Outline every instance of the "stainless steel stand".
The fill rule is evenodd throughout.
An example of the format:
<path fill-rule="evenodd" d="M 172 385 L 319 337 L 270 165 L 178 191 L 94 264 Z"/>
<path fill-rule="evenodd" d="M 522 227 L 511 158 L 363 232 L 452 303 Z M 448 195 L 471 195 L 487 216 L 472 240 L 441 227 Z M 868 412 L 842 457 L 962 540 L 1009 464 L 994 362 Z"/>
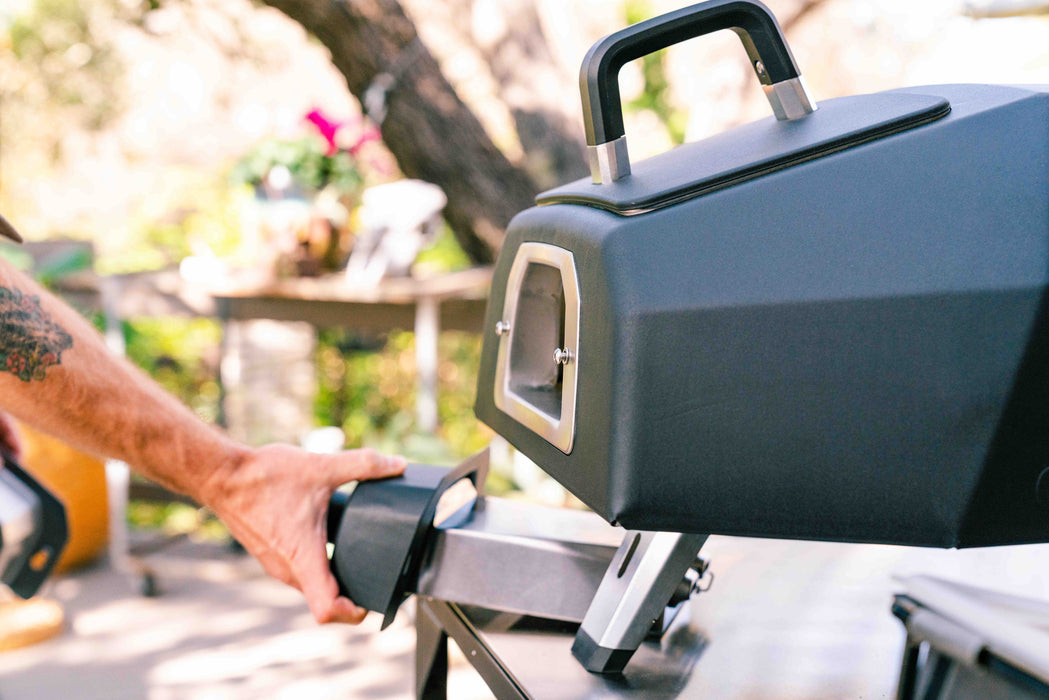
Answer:
<path fill-rule="evenodd" d="M 433 530 L 430 548 L 424 558 L 415 592 L 421 595 L 462 604 L 550 619 L 578 622 L 582 620 L 623 537 L 623 530 L 612 526 L 593 513 L 488 497 L 480 500 L 471 520 L 460 527 Z"/>
<path fill-rule="evenodd" d="M 706 646 L 706 640 L 691 627 L 687 607 L 678 615 L 660 640 L 644 640 L 623 674 L 597 674 L 588 672 L 572 657 L 570 650 L 575 630 L 574 624 L 544 622 L 525 617 L 511 626 L 503 616 L 417 595 L 416 627 L 419 640 L 416 652 L 416 697 L 420 700 L 447 700 L 447 639 L 453 639 L 467 660 L 498 700 L 577 700 L 584 697 L 593 700 L 678 700 L 689 696 L 687 689 Z"/>
<path fill-rule="evenodd" d="M 447 667 L 447 638 L 452 637 L 499 699 L 532 697 L 520 675 L 522 668 L 511 668 L 503 659 L 529 658 L 533 653 L 545 654 L 546 679 L 529 676 L 530 685 L 545 684 L 554 672 L 571 679 L 571 687 L 616 688 L 625 666 L 647 637 L 651 640 L 642 663 L 633 663 L 653 697 L 674 697 L 703 647 L 686 625 L 675 622 L 678 634 L 665 634 L 672 616 L 669 606 L 686 601 L 702 574 L 690 571 L 707 536 L 674 533 L 626 532 L 612 526 L 593 513 L 554 508 L 494 498 L 481 499 L 471 520 L 459 527 L 434 530 L 415 589 L 417 606 L 416 696 L 425 700 L 445 700 Z M 675 638 L 675 656 L 664 658 L 657 646 Z M 612 696 L 637 697 L 632 689 Z M 526 632 L 518 629 L 523 622 L 531 624 Z"/>
<path fill-rule="evenodd" d="M 708 536 L 665 532 L 628 532 L 611 562 L 585 616 L 572 648 L 572 653 L 588 671 L 599 673 L 620 673 L 663 612 L 694 561 Z"/>
<path fill-rule="evenodd" d="M 1026 700 L 1049 697 L 1049 632 L 1046 625 L 1049 620 L 1049 606 L 1045 601 L 1000 593 L 930 576 L 911 576 L 900 579 L 907 593 L 895 595 L 892 611 L 904 624 L 907 634 L 897 692 L 898 700 L 961 700 L 966 698 Z"/>

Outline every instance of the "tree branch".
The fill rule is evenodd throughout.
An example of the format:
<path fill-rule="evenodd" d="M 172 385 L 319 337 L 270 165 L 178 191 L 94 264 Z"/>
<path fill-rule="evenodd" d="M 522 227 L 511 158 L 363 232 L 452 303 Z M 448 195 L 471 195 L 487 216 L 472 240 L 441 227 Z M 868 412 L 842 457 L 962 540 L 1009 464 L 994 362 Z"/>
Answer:
<path fill-rule="evenodd" d="M 514 214 L 532 205 L 537 188 L 525 171 L 513 165 L 495 146 L 472 111 L 458 98 L 397 0 L 263 0 L 302 25 L 330 50 L 333 63 L 346 79 L 349 90 L 364 104 L 366 92 L 377 76 L 386 73 L 394 80 L 386 96 L 386 114 L 381 126 L 384 141 L 405 175 L 434 183 L 445 189 L 449 202 L 444 215 L 466 253 L 477 263 L 493 262 L 501 244 L 506 225 Z"/>

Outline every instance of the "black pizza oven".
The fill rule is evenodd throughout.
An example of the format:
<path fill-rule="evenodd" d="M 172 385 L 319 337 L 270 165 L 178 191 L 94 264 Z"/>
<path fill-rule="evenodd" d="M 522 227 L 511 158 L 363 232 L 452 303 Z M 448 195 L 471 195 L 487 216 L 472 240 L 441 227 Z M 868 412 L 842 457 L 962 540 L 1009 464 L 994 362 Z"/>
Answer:
<path fill-rule="evenodd" d="M 972 546 L 1049 540 L 1049 318 L 1045 307 L 1049 265 L 1049 88 L 981 85 L 932 86 L 813 102 L 773 17 L 759 3 L 718 1 L 696 5 L 629 28 L 598 42 L 585 59 L 580 78 L 593 176 L 539 195 L 536 206 L 513 219 L 497 265 L 488 309 L 476 404 L 476 415 L 609 521 L 631 529 L 943 546 Z M 623 63 L 679 41 L 727 27 L 739 34 L 775 115 L 631 165 L 627 155 L 616 76 Z"/>
<path fill-rule="evenodd" d="M 454 471 L 412 464 L 400 479 L 363 483 L 331 512 L 332 567 L 346 593 L 390 618 L 407 594 L 421 594 L 417 688 L 428 688 L 443 631 L 462 627 L 435 600 L 578 624 L 571 652 L 588 672 L 620 674 L 646 637 L 666 639 L 667 623 L 706 579 L 707 563 L 698 553 L 710 533 L 951 547 L 1049 541 L 1049 88 L 958 85 L 912 88 L 814 103 L 771 13 L 757 1 L 713 0 L 632 26 L 597 42 L 584 60 L 580 78 L 592 177 L 545 193 L 512 221 L 494 272 L 474 409 L 479 417 L 600 515 L 483 496 L 486 455 L 472 457 Z M 738 34 L 775 116 L 630 165 L 616 79 L 621 65 L 671 44 L 723 28 Z M 631 688 L 650 668 L 615 684 Z"/>

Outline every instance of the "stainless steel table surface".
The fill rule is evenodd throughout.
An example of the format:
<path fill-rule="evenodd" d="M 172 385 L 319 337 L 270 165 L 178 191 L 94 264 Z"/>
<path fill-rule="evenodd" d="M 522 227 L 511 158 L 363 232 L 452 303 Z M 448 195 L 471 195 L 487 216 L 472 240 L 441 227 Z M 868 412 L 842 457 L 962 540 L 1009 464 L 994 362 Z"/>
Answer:
<path fill-rule="evenodd" d="M 1012 593 L 1049 599 L 1049 544 L 956 551 L 886 546 L 712 537 L 703 549 L 716 576 L 712 589 L 693 598 L 686 623 L 675 626 L 661 648 L 649 643 L 640 650 L 621 677 L 604 678 L 588 674 L 570 657 L 571 635 L 529 632 L 479 633 L 531 697 L 557 700 L 566 698 L 894 698 L 905 634 L 902 626 L 890 611 L 894 593 L 900 589 L 891 576 L 928 573 Z"/>

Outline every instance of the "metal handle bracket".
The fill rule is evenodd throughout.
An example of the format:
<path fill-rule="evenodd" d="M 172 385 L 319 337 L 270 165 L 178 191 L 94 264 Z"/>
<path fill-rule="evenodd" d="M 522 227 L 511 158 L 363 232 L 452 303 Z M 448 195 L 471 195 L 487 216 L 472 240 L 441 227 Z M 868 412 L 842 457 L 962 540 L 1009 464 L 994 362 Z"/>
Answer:
<path fill-rule="evenodd" d="M 764 5 L 754 0 L 710 0 L 633 25 L 599 40 L 583 59 L 579 77 L 591 173 L 595 184 L 614 182 L 630 174 L 618 80 L 619 70 L 628 62 L 684 41 L 724 29 L 730 29 L 739 36 L 777 119 L 790 120 L 802 118 L 818 108 L 804 82 L 776 19 Z"/>

